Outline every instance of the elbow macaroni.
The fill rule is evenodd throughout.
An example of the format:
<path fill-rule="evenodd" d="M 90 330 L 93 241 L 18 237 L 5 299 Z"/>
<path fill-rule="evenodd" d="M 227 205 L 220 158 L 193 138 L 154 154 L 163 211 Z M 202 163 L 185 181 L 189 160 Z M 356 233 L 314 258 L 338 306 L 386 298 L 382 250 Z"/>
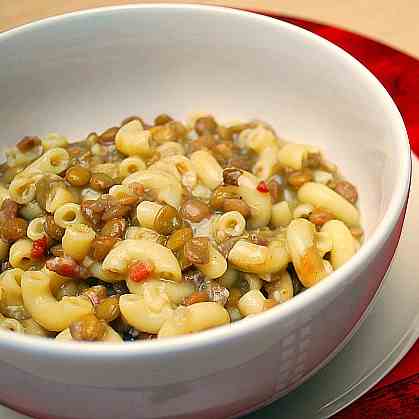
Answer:
<path fill-rule="evenodd" d="M 21 287 L 21 281 L 22 275 L 24 271 L 18 268 L 7 270 L 0 275 L 0 287 L 4 290 L 5 294 L 4 302 L 9 306 L 17 306 L 23 304 L 22 292 Z"/>
<path fill-rule="evenodd" d="M 289 250 L 293 264 L 300 280 L 305 287 L 310 287 L 325 277 L 326 273 L 323 262 L 315 243 L 315 229 L 313 224 L 304 219 L 300 218 L 292 221 L 287 230 L 287 246 Z"/>
<path fill-rule="evenodd" d="M 251 228 L 258 228 L 266 226 L 269 222 L 271 217 L 272 203 L 270 194 L 265 192 L 261 192 L 256 189 L 259 181 L 253 174 L 243 171 L 241 176 L 238 179 L 239 193 L 242 198 L 250 208 L 251 215 L 248 220 L 249 226 Z"/>
<path fill-rule="evenodd" d="M 214 246 L 210 245 L 209 250 L 209 262 L 206 264 L 196 264 L 196 267 L 210 279 L 213 279 L 221 277 L 227 269 L 227 261 Z"/>
<path fill-rule="evenodd" d="M 152 127 L 136 117 L 127 118 L 119 125 L 70 144 L 65 137 L 53 133 L 40 140 L 36 137 L 25 137 L 6 153 L 7 161 L 0 170 L 0 258 L 4 272 L 0 273 L 0 328 L 67 342 L 99 340 L 106 343 L 169 337 L 199 332 L 258 314 L 287 301 L 341 267 L 358 251 L 364 231 L 359 227 L 360 215 L 355 204 L 358 198 L 356 188 L 339 174 L 335 165 L 325 160 L 317 147 L 282 142 L 268 124 L 256 120 L 219 125 L 211 114 L 197 114 L 185 125 L 164 114 L 157 116 Z"/>
<path fill-rule="evenodd" d="M 93 312 L 92 304 L 86 299 L 82 297 L 63 297 L 62 301 L 57 301 L 52 294 L 50 288 L 50 279 L 45 273 L 38 271 L 28 271 L 23 274 L 21 284 L 22 290 L 22 294 L 25 306 L 34 320 L 47 330 L 52 331 L 61 331 L 69 327 L 72 321 L 79 319 L 84 315 Z"/>
<path fill-rule="evenodd" d="M 228 258 L 231 263 L 240 270 L 245 272 L 254 273 L 262 275 L 277 272 L 284 268 L 288 263 L 290 258 L 287 249 L 282 241 L 274 241 L 270 243 L 268 247 L 254 244 L 244 240 L 239 240 L 233 247 L 230 252 Z"/>
<path fill-rule="evenodd" d="M 272 131 L 261 125 L 260 125 L 255 128 L 249 128 L 242 131 L 239 136 L 239 144 L 243 147 L 249 148 L 259 154 L 263 153 L 264 150 L 268 148 L 277 148 L 280 143 L 278 138 L 276 138 Z"/>
<path fill-rule="evenodd" d="M 159 212 L 164 206 L 151 201 L 143 201 L 137 206 L 136 215 L 137 213 L 137 218 L 141 227 L 144 227 L 149 229 L 153 229 L 156 217 Z"/>
<path fill-rule="evenodd" d="M 319 151 L 316 147 L 300 144 L 285 144 L 279 151 L 277 157 L 280 164 L 285 167 L 289 167 L 295 170 L 301 170 L 303 166 L 303 162 L 307 157 L 309 153 L 318 153 Z"/>
<path fill-rule="evenodd" d="M 212 190 L 221 184 L 223 180 L 223 171 L 221 167 L 215 158 L 207 151 L 203 150 L 199 150 L 191 154 L 190 158 L 192 163 L 192 165 L 202 183 L 207 187 Z"/>
<path fill-rule="evenodd" d="M 218 304 L 213 302 L 202 302 L 193 304 L 187 307 L 179 307 L 164 323 L 160 328 L 158 336 L 159 338 L 168 337 L 197 332 L 230 323 L 230 318 L 226 309 Z"/>
<path fill-rule="evenodd" d="M 83 224 L 73 224 L 75 225 L 68 226 L 62 239 L 62 246 L 65 254 L 73 258 L 78 261 L 82 261 L 88 253 L 91 245 L 96 235 L 94 230 L 90 227 Z"/>
<path fill-rule="evenodd" d="M 121 177 L 125 178 L 131 174 L 141 170 L 145 170 L 146 166 L 143 160 L 138 156 L 130 156 L 132 157 L 124 158 L 119 165 L 119 173 Z"/>
<path fill-rule="evenodd" d="M 173 308 L 167 295 L 158 288 L 150 287 L 143 295 L 129 294 L 125 294 L 120 297 L 120 309 L 123 316 L 130 325 L 141 331 L 149 333 L 158 333 L 163 324 L 173 313 Z"/>
<path fill-rule="evenodd" d="M 29 239 L 33 240 L 37 240 L 42 238 L 47 235 L 46 234 L 44 226 L 45 221 L 45 217 L 40 217 L 33 219 L 29 224 L 27 230 L 27 235 Z"/>
<path fill-rule="evenodd" d="M 145 157 L 151 155 L 150 139 L 151 141 L 151 133 L 143 129 L 141 122 L 137 120 L 133 120 L 120 128 L 115 137 L 115 144 L 117 149 L 123 154 L 129 156 L 133 156 L 137 155 Z"/>
<path fill-rule="evenodd" d="M 324 224 L 321 231 L 324 233 L 328 234 L 331 240 L 331 259 L 330 259 L 333 269 L 336 270 L 350 259 L 356 253 L 357 249 L 352 235 L 350 231 L 342 221 L 336 220 L 331 220 Z"/>
<path fill-rule="evenodd" d="M 54 221 L 59 227 L 66 228 L 72 225 L 81 224 L 84 222 L 80 207 L 80 205 L 73 203 L 66 203 L 58 207 L 58 208 L 54 213 Z"/>
<path fill-rule="evenodd" d="M 268 147 L 263 149 L 260 154 L 256 163 L 253 169 L 253 173 L 259 178 L 264 180 L 268 180 L 276 171 L 278 162 L 277 155 L 278 151 L 278 147 Z"/>
<path fill-rule="evenodd" d="M 310 204 L 316 207 L 324 208 L 336 217 L 350 226 L 359 226 L 359 213 L 357 209 L 340 195 L 328 187 L 322 184 L 310 182 L 308 182 L 301 187 L 298 192 L 298 197 L 301 202 Z"/>
<path fill-rule="evenodd" d="M 145 240 L 138 240 L 128 239 L 121 242 L 121 244 L 111 250 L 104 260 L 102 266 L 105 271 L 122 275 L 126 274 L 130 264 L 139 261 L 148 261 L 152 263 L 155 269 L 154 271 L 155 275 L 163 278 L 180 282 L 182 277 L 180 267 L 178 261 L 170 250 L 162 245 Z"/>
<path fill-rule="evenodd" d="M 236 237 L 240 236 L 244 233 L 246 226 L 246 221 L 240 212 L 236 211 L 230 211 L 225 213 L 221 216 L 214 220 L 213 227 L 214 232 L 213 235 L 215 237 L 216 241 L 220 243 L 230 237 Z"/>
<path fill-rule="evenodd" d="M 21 269 L 26 270 L 30 267 L 33 261 L 31 256 L 32 250 L 32 241 L 27 239 L 21 239 L 12 244 L 9 251 L 9 261 L 12 267 Z"/>
<path fill-rule="evenodd" d="M 176 208 L 179 208 L 182 196 L 182 188 L 179 181 L 166 173 L 156 169 L 147 169 L 147 170 L 135 172 L 123 180 L 122 185 L 128 185 L 137 182 L 143 185 L 145 189 L 149 189 L 153 191 L 157 194 L 158 200 L 166 203 Z"/>

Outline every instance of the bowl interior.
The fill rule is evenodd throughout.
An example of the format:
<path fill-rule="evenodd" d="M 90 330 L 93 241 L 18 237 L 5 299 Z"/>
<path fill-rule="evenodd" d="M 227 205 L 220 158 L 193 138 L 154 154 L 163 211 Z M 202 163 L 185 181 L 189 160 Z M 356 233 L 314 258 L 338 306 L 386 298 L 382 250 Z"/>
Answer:
<path fill-rule="evenodd" d="M 151 7 L 108 9 L 55 18 L 3 34 L 0 38 L 0 118 L 2 130 L 1 145 L 13 144 L 24 135 L 43 135 L 49 132 L 58 132 L 73 138 L 82 138 L 89 132 L 117 124 L 126 116 L 137 114 L 149 119 L 164 111 L 180 118 L 192 112 L 211 111 L 222 121 L 244 118 L 259 118 L 271 123 L 283 138 L 291 141 L 318 145 L 333 162 L 337 163 L 343 174 L 359 188 L 363 222 L 369 237 L 382 219 L 402 175 L 406 160 L 396 158 L 405 152 L 406 144 L 400 144 L 400 122 L 385 93 L 370 75 L 352 63 L 351 59 L 325 42 L 289 25 L 262 17 L 219 9 L 184 7 Z"/>

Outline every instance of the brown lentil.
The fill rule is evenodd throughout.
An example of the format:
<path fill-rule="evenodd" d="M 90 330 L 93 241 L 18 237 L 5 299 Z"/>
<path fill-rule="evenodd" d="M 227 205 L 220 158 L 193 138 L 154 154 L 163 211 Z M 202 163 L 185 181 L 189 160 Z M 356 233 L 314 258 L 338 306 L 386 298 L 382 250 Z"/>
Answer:
<path fill-rule="evenodd" d="M 42 142 L 40 138 L 35 136 L 25 136 L 23 139 L 18 142 L 16 146 L 19 151 L 23 153 L 24 153 L 30 150 L 36 146 L 38 146 L 42 144 Z"/>
<path fill-rule="evenodd" d="M 73 186 L 78 186 L 78 187 L 87 185 L 89 183 L 91 176 L 90 170 L 84 167 L 78 165 L 70 167 L 66 172 L 65 177 L 68 183 L 69 183 Z"/>
<path fill-rule="evenodd" d="M 101 285 L 96 285 L 91 287 L 90 287 L 83 291 L 81 295 L 88 297 L 92 304 L 95 305 L 99 304 L 103 299 L 107 298 L 107 289 L 105 286 Z"/>
<path fill-rule="evenodd" d="M 358 198 L 358 194 L 356 188 L 350 182 L 342 180 L 336 182 L 335 191 L 343 197 L 352 204 L 355 204 Z"/>
<path fill-rule="evenodd" d="M 154 120 L 154 125 L 158 126 L 167 124 L 168 123 L 174 120 L 167 114 L 161 114 L 157 116 L 156 117 Z"/>
<path fill-rule="evenodd" d="M 99 135 L 98 140 L 101 143 L 110 143 L 114 142 L 115 138 L 116 135 L 119 130 L 119 127 L 113 127 L 106 129 L 104 132 Z"/>
<path fill-rule="evenodd" d="M 0 237 L 4 240 L 10 242 L 14 242 L 18 240 L 26 237 L 26 231 L 28 226 L 28 222 L 22 218 L 11 218 L 5 223 L 0 226 Z"/>
<path fill-rule="evenodd" d="M 83 200 L 80 206 L 81 212 L 84 218 L 88 224 L 94 227 L 98 227 L 100 225 L 101 221 L 101 212 L 100 212 L 96 210 L 97 206 L 97 205 L 96 201 L 92 200 Z"/>
<path fill-rule="evenodd" d="M 77 321 L 73 321 L 70 325 L 70 333 L 74 340 L 81 341 L 97 341 L 101 340 L 105 336 L 106 330 L 106 323 L 98 319 L 95 315 L 91 314 L 87 314 L 82 317 Z"/>
<path fill-rule="evenodd" d="M 108 190 L 110 187 L 114 185 L 114 181 L 113 180 L 109 175 L 102 173 L 94 173 L 91 177 L 89 183 L 90 187 L 96 190 L 101 192 L 102 191 Z"/>
<path fill-rule="evenodd" d="M 283 195 L 283 191 L 282 187 L 280 183 L 273 179 L 268 182 L 268 188 L 271 195 L 272 201 L 274 204 L 278 202 L 282 199 Z"/>
<path fill-rule="evenodd" d="M 196 237 L 187 241 L 184 246 L 186 259 L 190 261 L 193 264 L 205 264 L 209 262 L 209 241 L 208 237 Z"/>
<path fill-rule="evenodd" d="M 314 178 L 310 169 L 303 169 L 301 170 L 295 171 L 290 174 L 287 176 L 287 180 L 288 184 L 294 188 L 298 189 L 299 188 L 305 183 L 309 182 Z"/>
<path fill-rule="evenodd" d="M 192 141 L 190 145 L 191 147 L 191 152 L 200 150 L 204 148 L 211 149 L 216 143 L 215 144 L 215 139 L 212 135 L 208 134 L 204 134 L 196 139 L 196 140 Z"/>
<path fill-rule="evenodd" d="M 215 134 L 217 130 L 217 126 L 218 126 L 215 120 L 212 116 L 204 116 L 206 117 L 201 117 L 196 120 L 194 128 L 198 135 L 202 135 L 207 133 L 214 134 Z"/>
<path fill-rule="evenodd" d="M 150 131 L 152 135 L 153 140 L 158 144 L 162 144 L 169 141 L 173 141 L 176 140 L 176 134 L 174 131 L 172 126 L 168 124 L 164 124 L 166 125 L 160 125 L 153 127 Z"/>
<path fill-rule="evenodd" d="M 119 295 L 115 295 L 102 299 L 95 307 L 95 313 L 97 318 L 104 321 L 108 323 L 116 319 L 120 315 L 119 302 Z"/>
<path fill-rule="evenodd" d="M 225 168 L 223 171 L 223 183 L 226 185 L 231 185 L 238 186 L 238 178 L 242 175 L 242 171 L 240 169 L 233 167 L 229 167 L 231 168 Z"/>
<path fill-rule="evenodd" d="M 141 197 L 144 195 L 144 191 L 145 191 L 144 187 L 141 183 L 135 182 L 132 183 L 128 185 L 128 187 L 131 191 L 139 197 Z"/>
<path fill-rule="evenodd" d="M 207 218 L 212 214 L 207 204 L 197 199 L 189 199 L 183 203 L 181 207 L 180 212 L 181 217 L 191 222 L 196 223 L 201 221 L 205 218 Z"/>
<path fill-rule="evenodd" d="M 18 205 L 13 200 L 9 199 L 5 199 L 2 204 L 0 211 L 0 224 L 6 223 L 11 219 L 16 218 L 18 211 Z"/>
<path fill-rule="evenodd" d="M 307 157 L 304 162 L 305 167 L 307 167 L 311 169 L 318 169 L 320 166 L 322 160 L 321 157 L 320 153 L 309 153 L 307 156 Z"/>
<path fill-rule="evenodd" d="M 167 235 L 171 234 L 175 230 L 181 226 L 181 220 L 178 211 L 173 207 L 169 205 L 164 205 L 158 212 L 155 218 L 153 227 L 156 232 L 160 234 Z"/>
<path fill-rule="evenodd" d="M 192 229 L 190 227 L 187 227 L 176 230 L 170 236 L 167 241 L 166 246 L 167 247 L 173 251 L 175 251 L 179 249 L 184 246 L 185 243 L 193 237 Z"/>
<path fill-rule="evenodd" d="M 110 207 L 106 209 L 103 213 L 102 217 L 101 217 L 103 221 L 107 221 L 111 219 L 124 217 L 129 214 L 129 213 L 131 209 L 129 206 L 125 206 L 117 204 L 115 205 Z"/>
<path fill-rule="evenodd" d="M 90 256 L 94 259 L 98 261 L 103 261 L 107 255 L 113 247 L 118 240 L 118 239 L 114 237 L 104 236 L 100 236 L 95 238 L 91 244 L 90 251 Z"/>
<path fill-rule="evenodd" d="M 176 252 L 176 256 L 178 260 L 181 271 L 183 271 L 191 267 L 192 266 L 192 262 L 186 257 L 185 249 L 185 245 L 184 245 Z"/>
<path fill-rule="evenodd" d="M 233 153 L 232 148 L 232 144 L 230 143 L 220 143 L 218 144 L 217 144 L 211 148 L 212 153 L 218 162 L 223 166 L 227 165 L 228 161 L 232 157 Z"/>
<path fill-rule="evenodd" d="M 114 218 L 116 219 L 111 219 L 107 221 L 101 230 L 101 235 L 105 236 L 106 237 L 111 237 L 123 239 L 125 231 L 127 227 L 127 221 L 123 218 Z"/>
<path fill-rule="evenodd" d="M 118 199 L 118 203 L 121 205 L 126 206 L 130 206 L 135 205 L 139 202 L 139 198 L 136 194 L 132 193 L 131 194 L 127 194 L 124 196 Z"/>
<path fill-rule="evenodd" d="M 223 210 L 224 200 L 227 198 L 238 198 L 239 194 L 239 190 L 237 186 L 229 185 L 222 186 L 216 188 L 213 192 L 211 197 L 210 202 L 211 207 L 217 210 Z"/>
<path fill-rule="evenodd" d="M 248 218 L 250 216 L 251 210 L 249 206 L 246 202 L 241 199 L 237 198 L 226 198 L 223 203 L 223 211 L 227 212 L 230 211 L 238 211 L 244 218 Z"/>
<path fill-rule="evenodd" d="M 335 218 L 332 214 L 325 210 L 321 208 L 315 208 L 311 213 L 309 216 L 309 221 L 311 222 L 317 226 L 321 226 L 327 222 Z"/>

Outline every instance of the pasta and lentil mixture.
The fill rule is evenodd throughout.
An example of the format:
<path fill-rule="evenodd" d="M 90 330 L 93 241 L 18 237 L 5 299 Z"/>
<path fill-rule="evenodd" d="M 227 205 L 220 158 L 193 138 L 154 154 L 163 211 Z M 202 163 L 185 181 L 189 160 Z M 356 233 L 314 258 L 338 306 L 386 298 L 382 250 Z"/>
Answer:
<path fill-rule="evenodd" d="M 358 250 L 363 233 L 360 227 L 356 188 L 340 176 L 335 165 L 327 161 L 315 146 L 284 142 L 268 124 L 258 121 L 219 124 L 211 115 L 195 115 L 185 124 L 162 113 L 151 126 L 138 117 L 131 117 L 99 134 L 91 133 L 82 141 L 70 142 L 61 135 L 51 134 L 43 138 L 26 136 L 6 152 L 7 161 L 0 166 L 0 327 L 14 332 L 43 336 L 61 341 L 92 341 L 115 342 L 145 340 L 193 333 L 239 320 L 283 304 L 297 294 L 314 285 L 346 262 Z"/>

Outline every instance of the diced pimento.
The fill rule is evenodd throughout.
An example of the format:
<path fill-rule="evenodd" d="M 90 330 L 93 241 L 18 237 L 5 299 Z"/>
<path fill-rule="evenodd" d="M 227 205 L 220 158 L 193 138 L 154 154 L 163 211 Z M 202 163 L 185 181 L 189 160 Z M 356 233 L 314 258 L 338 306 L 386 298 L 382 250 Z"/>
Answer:
<path fill-rule="evenodd" d="M 266 193 L 268 193 L 269 192 L 269 188 L 266 182 L 264 181 L 260 181 L 256 188 L 259 192 Z"/>
<path fill-rule="evenodd" d="M 154 268 L 152 264 L 148 262 L 144 261 L 142 262 L 137 262 L 133 264 L 129 267 L 128 273 L 129 279 L 135 282 L 140 282 L 149 278 L 152 274 L 154 270 Z"/>
<path fill-rule="evenodd" d="M 38 259 L 44 256 L 48 245 L 48 241 L 47 236 L 44 235 L 42 238 L 33 241 L 32 249 L 31 253 L 31 257 L 35 259 Z"/>

